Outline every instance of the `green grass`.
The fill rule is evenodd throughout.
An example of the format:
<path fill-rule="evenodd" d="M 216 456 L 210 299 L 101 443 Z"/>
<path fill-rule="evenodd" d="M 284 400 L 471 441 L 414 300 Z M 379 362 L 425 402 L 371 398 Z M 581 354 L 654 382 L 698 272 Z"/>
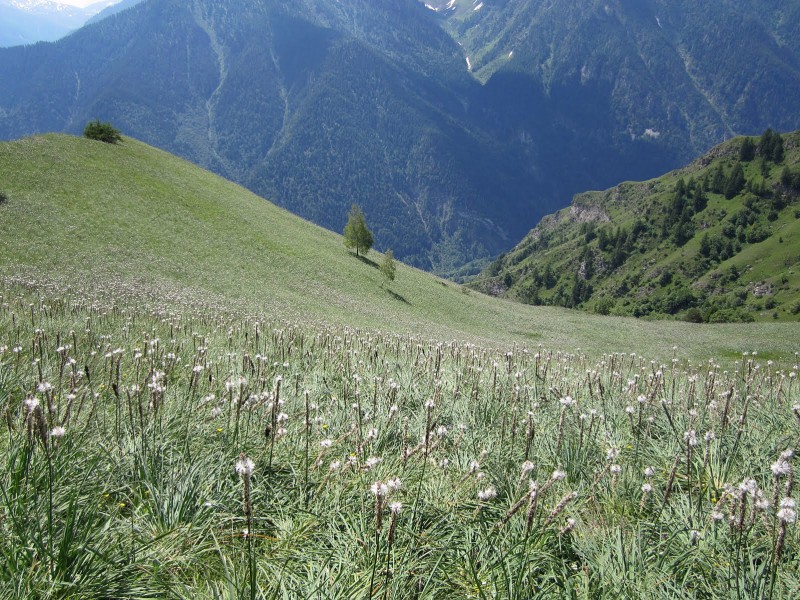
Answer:
<path fill-rule="evenodd" d="M 0 598 L 232 598 L 394 599 L 431 598 L 795 598 L 800 591 L 800 534 L 789 513 L 779 513 L 781 501 L 798 498 L 792 476 L 773 477 L 770 466 L 800 439 L 798 371 L 749 356 L 725 369 L 715 362 L 653 364 L 646 358 L 621 353 L 593 359 L 585 355 L 499 349 L 251 316 L 233 316 L 218 307 L 155 301 L 145 307 L 130 296 L 103 301 L 63 289 L 0 282 Z M 396 477 L 403 483 L 379 502 L 371 489 Z M 242 453 L 254 462 L 248 481 L 234 470 Z"/>
<path fill-rule="evenodd" d="M 61 135 L 0 144 L 0 189 L 9 197 L 0 210 L 0 598 L 94 599 L 419 598 L 794 598 L 800 594 L 800 547 L 792 457 L 777 458 L 800 441 L 797 324 L 701 326 L 597 316 L 494 299 L 402 266 L 388 288 L 374 265 L 345 251 L 341 237 L 306 223 L 232 184 L 130 139 L 115 147 Z M 373 492 L 396 477 L 403 483 L 379 498 Z M 236 470 L 252 459 L 252 475 Z"/>
<path fill-rule="evenodd" d="M 488 297 L 400 264 L 394 284 L 385 285 L 377 267 L 381 255 L 373 252 L 362 262 L 345 249 L 340 236 L 303 221 L 239 187 L 173 156 L 127 138 L 117 146 L 61 135 L 48 135 L 0 144 L 0 188 L 10 199 L 0 206 L 0 271 L 7 277 L 56 282 L 90 294 L 125 293 L 174 299 L 189 298 L 241 311 L 421 335 L 431 338 L 469 340 L 492 345 L 535 344 L 570 352 L 585 351 L 597 354 L 620 351 L 634 352 L 658 359 L 670 358 L 676 345 L 680 356 L 699 359 L 756 350 L 791 358 L 800 337 L 800 324 L 751 324 L 746 326 L 700 327 L 678 323 L 652 323 L 630 319 L 602 317 L 554 308 L 537 308 Z"/>

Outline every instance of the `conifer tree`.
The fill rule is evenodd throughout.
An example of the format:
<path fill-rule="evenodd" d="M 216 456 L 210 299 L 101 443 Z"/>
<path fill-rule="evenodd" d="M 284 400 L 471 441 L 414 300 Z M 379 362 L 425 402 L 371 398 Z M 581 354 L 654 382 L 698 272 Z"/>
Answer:
<path fill-rule="evenodd" d="M 756 153 L 756 145 L 754 141 L 749 137 L 745 137 L 741 146 L 739 156 L 740 161 L 744 162 L 748 162 L 752 161 L 755 157 Z"/>

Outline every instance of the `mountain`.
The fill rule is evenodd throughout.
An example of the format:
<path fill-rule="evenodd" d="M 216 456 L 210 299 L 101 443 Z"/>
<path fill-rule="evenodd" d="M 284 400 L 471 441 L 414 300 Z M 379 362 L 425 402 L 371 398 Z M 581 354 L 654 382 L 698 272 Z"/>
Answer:
<path fill-rule="evenodd" d="M 100 21 L 108 17 L 130 8 L 143 1 L 144 0 L 118 0 L 113 4 L 104 8 L 104 9 L 100 11 L 87 20 L 85 24 L 92 24 Z"/>
<path fill-rule="evenodd" d="M 169 303 L 301 322 L 345 326 L 358 333 L 373 330 L 440 340 L 467 340 L 484 345 L 543 344 L 549 348 L 581 349 L 598 354 L 623 349 L 668 361 L 673 345 L 680 345 L 684 356 L 702 359 L 709 355 L 734 358 L 755 343 L 763 356 L 792 356 L 800 325 L 755 324 L 735 330 L 709 327 L 698 333 L 688 323 L 652 323 L 595 315 L 553 307 L 531 307 L 478 293 L 399 263 L 395 281 L 387 285 L 379 270 L 380 254 L 371 252 L 361 260 L 345 248 L 342 237 L 301 219 L 246 190 L 177 157 L 127 137 L 115 145 L 64 135 L 48 135 L 0 143 L 0 279 L 51 291 L 122 302 L 155 301 L 160 308 Z M 202 330 L 216 325 L 195 323 Z"/>
<path fill-rule="evenodd" d="M 548 3 L 535 0 L 456 1 L 436 4 L 444 15 L 445 27 L 463 47 L 472 72 L 491 89 L 504 88 L 514 81 L 521 107 L 508 124 L 531 131 L 542 130 L 535 118 L 542 90 L 557 112 L 550 114 L 562 139 L 555 152 L 575 152 L 585 157 L 585 167 L 594 173 L 621 170 L 599 158 L 610 151 L 614 160 L 623 155 L 630 169 L 653 176 L 686 162 L 735 134 L 756 134 L 768 127 L 783 131 L 798 129 L 800 108 L 800 1 L 764 0 L 745 3 L 723 0 L 698 3 L 691 0 L 560 0 Z M 625 155 L 625 149 L 639 141 L 639 148 Z"/>
<path fill-rule="evenodd" d="M 563 206 L 580 190 L 606 188 L 622 180 L 652 177 L 678 166 L 734 133 L 757 133 L 770 126 L 785 130 L 800 127 L 800 78 L 797 67 L 797 10 L 770 0 L 751 3 L 737 20 L 732 3 L 720 0 L 697 7 L 687 2 L 531 2 L 511 0 L 484 3 L 345 0 L 244 0 L 233 5 L 205 0 L 150 0 L 86 27 L 56 44 L 0 51 L 0 138 L 9 139 L 44 131 L 79 132 L 90 118 L 110 120 L 125 133 L 171 151 L 220 174 L 329 229 L 341 232 L 351 203 L 361 203 L 378 245 L 416 266 L 450 275 L 465 264 L 482 264 L 520 239 L 539 219 Z"/>
<path fill-rule="evenodd" d="M 534 304 L 550 304 L 582 308 L 605 314 L 681 318 L 694 321 L 800 320 L 800 131 L 783 136 L 768 130 L 759 138 L 737 138 L 719 146 L 686 167 L 650 181 L 624 183 L 603 192 L 589 192 L 575 196 L 571 206 L 545 218 L 515 248 L 495 261 L 472 285 L 490 293 Z"/>
<path fill-rule="evenodd" d="M 115 0 L 102 0 L 84 8 L 77 7 L 49 0 L 0 0 L 0 47 L 30 44 L 41 41 L 54 41 L 81 27 L 89 18 L 114 4 Z"/>

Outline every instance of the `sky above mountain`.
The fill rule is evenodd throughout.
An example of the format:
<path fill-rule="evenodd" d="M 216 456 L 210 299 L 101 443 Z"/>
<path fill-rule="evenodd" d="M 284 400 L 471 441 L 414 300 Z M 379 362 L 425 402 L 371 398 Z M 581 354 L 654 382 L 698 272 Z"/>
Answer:
<path fill-rule="evenodd" d="M 78 7 L 83 8 L 87 7 L 97 2 L 97 0 L 59 0 L 59 3 Z"/>

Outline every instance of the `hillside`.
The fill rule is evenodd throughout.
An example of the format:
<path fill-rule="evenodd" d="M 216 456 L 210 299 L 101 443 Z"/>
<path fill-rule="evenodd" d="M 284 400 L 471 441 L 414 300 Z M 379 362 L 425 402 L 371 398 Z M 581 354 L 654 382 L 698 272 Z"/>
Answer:
<path fill-rule="evenodd" d="M 466 71 L 457 45 L 415 0 L 384 4 L 360 0 L 299 2 L 284 0 L 267 3 L 249 0 L 232 7 L 208 0 L 188 3 L 159 0 L 142 3 L 85 28 L 54 46 L 9 49 L 0 55 L 0 138 L 57 130 L 78 133 L 90 118 L 109 120 L 127 134 L 177 154 L 226 177 L 331 230 L 340 231 L 350 204 L 358 200 L 381 226 L 383 244 L 414 265 L 442 272 L 464 262 L 496 254 L 525 233 L 510 215 L 521 213 L 529 200 L 524 190 L 536 187 L 540 179 L 518 159 L 506 156 L 496 137 L 466 111 L 479 86 Z M 495 190 L 501 194 L 496 205 L 487 205 L 484 199 Z"/>
<path fill-rule="evenodd" d="M 198 302 L 231 310 L 418 335 L 441 340 L 458 339 L 493 345 L 521 344 L 600 353 L 621 350 L 668 358 L 677 346 L 683 356 L 737 358 L 743 351 L 758 350 L 765 356 L 792 356 L 800 329 L 769 324 L 734 327 L 697 328 L 691 324 L 657 323 L 598 316 L 557 308 L 537 308 L 480 294 L 400 264 L 395 282 L 387 287 L 376 267 L 381 258 L 374 252 L 361 262 L 344 248 L 341 237 L 304 221 L 237 186 L 180 159 L 129 138 L 114 146 L 64 135 L 49 135 L 0 144 L 0 191 L 7 199 L 0 204 L 0 273 L 11 280 L 58 284 L 91 296 L 102 295 L 116 299 L 151 297 L 176 302 Z"/>
<path fill-rule="evenodd" d="M 800 320 L 800 131 L 782 136 L 768 130 L 759 138 L 737 138 L 718 147 L 686 167 L 650 181 L 624 183 L 603 192 L 589 192 L 576 196 L 571 206 L 542 220 L 517 247 L 499 259 L 472 285 L 496 294 L 533 304 L 549 304 L 577 307 L 605 314 L 664 317 L 671 316 L 696 321 Z"/>
<path fill-rule="evenodd" d="M 367 0 L 244 0 L 240 2 L 149 0 L 84 28 L 60 42 L 0 51 L 0 137 L 7 139 L 48 131 L 79 132 L 92 117 L 113 122 L 126 134 L 189 159 L 326 228 L 340 232 L 349 204 L 358 200 L 381 230 L 381 245 L 413 265 L 442 274 L 452 274 L 468 263 L 468 272 L 510 247 L 544 216 L 564 206 L 574 194 L 587 189 L 603 189 L 623 180 L 650 178 L 678 166 L 735 133 L 757 133 L 768 127 L 790 130 L 800 127 L 800 78 L 795 40 L 799 38 L 797 13 L 771 0 L 759 0 L 740 10 L 726 0 L 708 3 L 529 1 L 518 0 L 454 3 L 455 11 L 432 11 L 417 0 L 378 2 Z"/>
<path fill-rule="evenodd" d="M 391 286 L 381 280 L 374 251 L 361 260 L 343 248 L 343 238 L 300 219 L 243 189 L 180 159 L 127 137 L 115 145 L 55 134 L 0 144 L 0 598 L 120 598 L 297 598 L 413 600 L 443 598 L 794 598 L 800 589 L 800 532 L 797 522 L 796 443 L 800 434 L 799 323 L 694 324 L 593 315 L 561 308 L 533 307 L 486 296 L 401 265 Z"/>

